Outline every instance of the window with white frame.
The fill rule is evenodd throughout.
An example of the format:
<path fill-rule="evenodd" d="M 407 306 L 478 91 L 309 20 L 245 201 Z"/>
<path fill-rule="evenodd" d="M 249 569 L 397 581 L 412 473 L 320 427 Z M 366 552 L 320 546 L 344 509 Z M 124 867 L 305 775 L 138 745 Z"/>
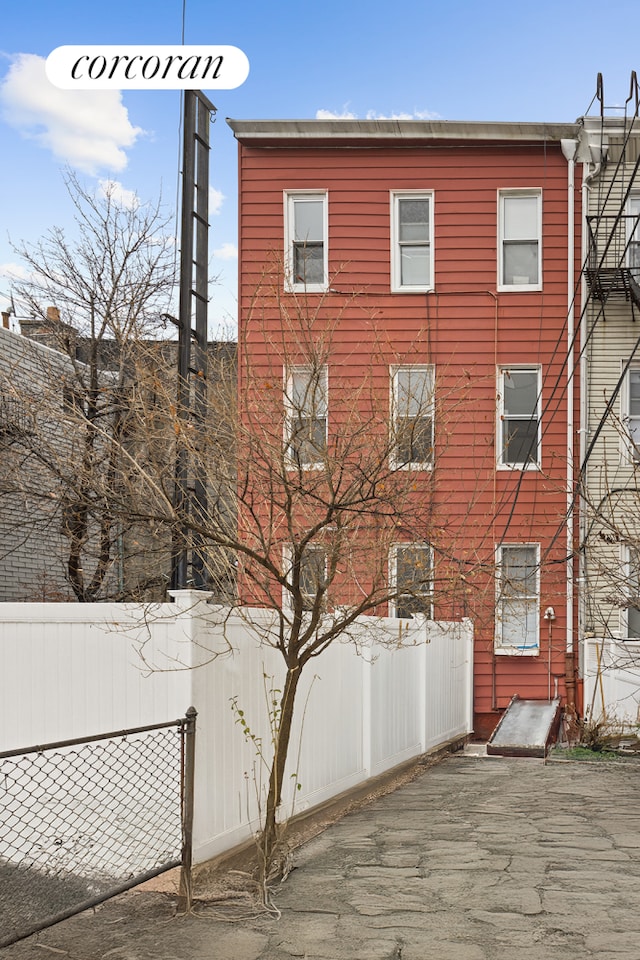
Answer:
<path fill-rule="evenodd" d="M 299 558 L 298 582 L 299 590 L 302 601 L 302 611 L 307 612 L 312 611 L 318 599 L 322 608 L 326 608 L 327 552 L 324 546 L 316 544 L 306 544 Z M 295 552 L 292 547 L 286 547 L 284 555 L 285 563 L 285 575 L 290 585 L 290 590 L 286 591 L 284 598 L 286 606 L 292 606 L 294 586 L 294 558 Z"/>
<path fill-rule="evenodd" d="M 621 619 L 622 636 L 627 639 L 640 640 L 640 549 L 635 545 L 624 545 L 623 550 L 624 578 L 625 582 L 626 605 L 623 609 Z"/>
<path fill-rule="evenodd" d="M 539 653 L 539 544 L 503 544 L 497 550 L 497 583 L 495 652 Z"/>
<path fill-rule="evenodd" d="M 542 194 L 540 190 L 506 190 L 499 193 L 499 255 L 498 284 L 500 290 L 541 290 L 542 280 L 541 259 L 542 215 Z"/>
<path fill-rule="evenodd" d="M 393 617 L 412 619 L 415 614 L 423 614 L 431 619 L 433 596 L 433 567 L 432 548 L 427 544 L 398 544 L 392 548 L 390 560 L 390 576 L 392 585 L 395 589 L 395 597 L 390 606 L 390 612 Z"/>
<path fill-rule="evenodd" d="M 414 292 L 426 291 L 433 288 L 433 194 L 429 192 L 392 193 L 392 247 L 391 286 L 393 291 Z"/>
<path fill-rule="evenodd" d="M 624 447 L 623 453 L 626 460 L 633 463 L 640 462 L 640 367 L 629 367 L 624 384 L 622 402 L 622 422 L 626 431 L 623 441 Z"/>
<path fill-rule="evenodd" d="M 305 366 L 293 366 L 287 374 L 285 401 L 286 408 L 287 456 L 290 465 L 299 468 L 312 468 L 321 466 L 325 458 L 327 442 L 328 392 L 327 367 Z"/>
<path fill-rule="evenodd" d="M 392 440 L 392 466 L 409 469 L 428 469 L 433 462 L 434 402 L 434 368 L 430 365 L 407 365 L 391 367 L 391 418 Z"/>
<path fill-rule="evenodd" d="M 295 291 L 322 291 L 326 289 L 328 281 L 328 198 L 326 192 L 316 191 L 285 193 L 285 234 L 287 285 Z"/>
<path fill-rule="evenodd" d="M 540 393 L 541 371 L 539 367 L 505 367 L 499 369 L 499 382 L 498 386 L 499 404 L 498 430 L 499 436 L 499 466 L 511 468 L 528 468 L 540 466 Z"/>
<path fill-rule="evenodd" d="M 627 228 L 627 234 L 626 238 L 627 242 L 627 266 L 632 270 L 636 281 L 640 282 L 640 194 L 632 194 L 627 201 L 627 216 L 626 220 Z"/>
<path fill-rule="evenodd" d="M 327 567 L 327 552 L 323 546 L 310 544 L 305 549 L 302 555 L 300 565 L 300 589 L 303 599 L 303 610 L 308 611 L 313 609 L 320 593 L 322 592 L 321 605 L 325 606 L 324 593 L 326 589 Z"/>

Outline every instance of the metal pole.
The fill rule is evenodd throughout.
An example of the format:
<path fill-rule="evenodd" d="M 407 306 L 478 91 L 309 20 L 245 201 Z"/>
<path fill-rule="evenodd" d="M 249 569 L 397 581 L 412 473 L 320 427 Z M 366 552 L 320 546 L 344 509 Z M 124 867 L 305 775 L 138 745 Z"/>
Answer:
<path fill-rule="evenodd" d="M 195 741 L 197 712 L 193 706 L 186 711 L 186 721 L 184 727 L 184 758 L 182 804 L 182 834 L 183 838 L 181 867 L 178 902 L 178 911 L 186 913 L 191 909 L 192 899 L 192 859 L 195 771 Z"/>
<path fill-rule="evenodd" d="M 187 545 L 185 515 L 188 505 L 188 458 L 181 432 L 189 410 L 189 380 L 191 337 L 191 299 L 193 256 L 193 219 L 192 214 L 194 193 L 195 113 L 196 103 L 194 91 L 186 90 L 184 94 L 184 112 L 180 266 L 178 362 L 175 491 L 174 505 L 176 521 L 173 539 L 171 585 L 172 589 L 185 589 L 187 585 Z"/>

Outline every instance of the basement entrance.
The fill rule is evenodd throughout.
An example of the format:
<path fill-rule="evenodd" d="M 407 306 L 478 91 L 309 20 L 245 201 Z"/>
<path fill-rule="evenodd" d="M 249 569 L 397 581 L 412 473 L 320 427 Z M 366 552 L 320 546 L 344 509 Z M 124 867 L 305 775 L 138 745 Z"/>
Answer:
<path fill-rule="evenodd" d="M 549 746 L 556 738 L 560 720 L 560 699 L 546 700 L 525 700 L 515 695 L 500 720 L 487 744 L 487 755 L 545 757 Z"/>

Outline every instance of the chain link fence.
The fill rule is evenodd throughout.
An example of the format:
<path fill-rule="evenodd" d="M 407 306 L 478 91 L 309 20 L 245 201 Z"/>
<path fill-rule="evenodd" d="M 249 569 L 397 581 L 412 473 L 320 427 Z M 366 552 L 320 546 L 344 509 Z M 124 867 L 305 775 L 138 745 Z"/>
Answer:
<path fill-rule="evenodd" d="M 191 839 L 193 811 L 193 770 L 196 711 L 191 707 L 184 718 L 172 722 L 0 753 L 0 947 L 5 947 L 176 866 L 182 866 L 180 899 L 190 904 Z"/>

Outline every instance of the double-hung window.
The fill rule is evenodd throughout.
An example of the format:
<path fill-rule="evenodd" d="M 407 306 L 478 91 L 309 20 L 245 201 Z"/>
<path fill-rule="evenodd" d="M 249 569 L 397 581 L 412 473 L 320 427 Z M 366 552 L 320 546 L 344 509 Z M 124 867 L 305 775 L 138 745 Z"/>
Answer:
<path fill-rule="evenodd" d="M 499 397 L 498 422 L 499 466 L 509 468 L 534 468 L 540 465 L 540 390 L 541 372 L 539 367 L 523 368 L 513 367 L 499 369 L 498 393 Z"/>
<path fill-rule="evenodd" d="M 624 552 L 623 556 L 625 581 L 626 605 L 622 611 L 622 636 L 627 639 L 640 640 L 640 551 L 636 545 L 630 545 L 623 548 Z"/>
<path fill-rule="evenodd" d="M 287 286 L 294 291 L 321 292 L 327 288 L 328 278 L 328 202 L 327 193 L 323 191 L 302 191 L 285 194 L 285 222 L 286 274 Z"/>
<path fill-rule="evenodd" d="M 626 219 L 627 229 L 627 265 L 633 271 L 633 275 L 636 281 L 640 283 L 640 194 L 634 194 L 629 197 L 627 204 L 627 215 Z"/>
<path fill-rule="evenodd" d="M 407 365 L 391 367 L 391 395 L 392 465 L 399 468 L 412 469 L 428 469 L 433 462 L 434 386 L 434 370 L 432 366 Z"/>
<path fill-rule="evenodd" d="M 299 557 L 299 565 L 297 573 L 297 587 L 295 578 L 294 561 L 295 552 L 293 547 L 289 546 L 284 549 L 285 577 L 289 587 L 284 590 L 284 602 L 287 607 L 292 607 L 294 598 L 297 593 L 300 597 L 303 611 L 310 612 L 318 604 L 322 610 L 326 608 L 327 568 L 327 552 L 324 546 L 316 544 L 306 544 Z"/>
<path fill-rule="evenodd" d="M 539 650 L 539 545 L 535 544 L 500 545 L 497 555 L 497 572 L 496 627 L 495 649 L 497 653 L 514 653 L 537 654 Z"/>
<path fill-rule="evenodd" d="M 328 394 L 327 371 L 326 367 L 296 366 L 289 370 L 286 379 L 286 391 L 285 395 L 287 459 L 290 466 L 302 469 L 311 469 L 321 466 L 325 459 L 327 441 Z"/>
<path fill-rule="evenodd" d="M 391 287 L 393 292 L 418 292 L 431 290 L 433 286 L 433 194 L 429 192 L 404 192 L 392 194 L 391 267 Z"/>
<path fill-rule="evenodd" d="M 640 462 L 640 366 L 629 368 L 624 385 L 623 398 L 623 413 L 622 420 L 626 430 L 626 434 L 623 438 L 624 449 L 622 458 L 634 464 Z"/>
<path fill-rule="evenodd" d="M 499 192 L 499 241 L 498 288 L 503 291 L 515 290 L 522 291 L 542 289 L 542 192 L 537 190 L 505 190 Z"/>
<path fill-rule="evenodd" d="M 390 606 L 391 616 L 412 619 L 416 613 L 432 618 L 433 570 L 432 548 L 427 544 L 399 544 L 392 548 L 390 560 L 390 578 L 393 589 L 394 598 Z"/>

